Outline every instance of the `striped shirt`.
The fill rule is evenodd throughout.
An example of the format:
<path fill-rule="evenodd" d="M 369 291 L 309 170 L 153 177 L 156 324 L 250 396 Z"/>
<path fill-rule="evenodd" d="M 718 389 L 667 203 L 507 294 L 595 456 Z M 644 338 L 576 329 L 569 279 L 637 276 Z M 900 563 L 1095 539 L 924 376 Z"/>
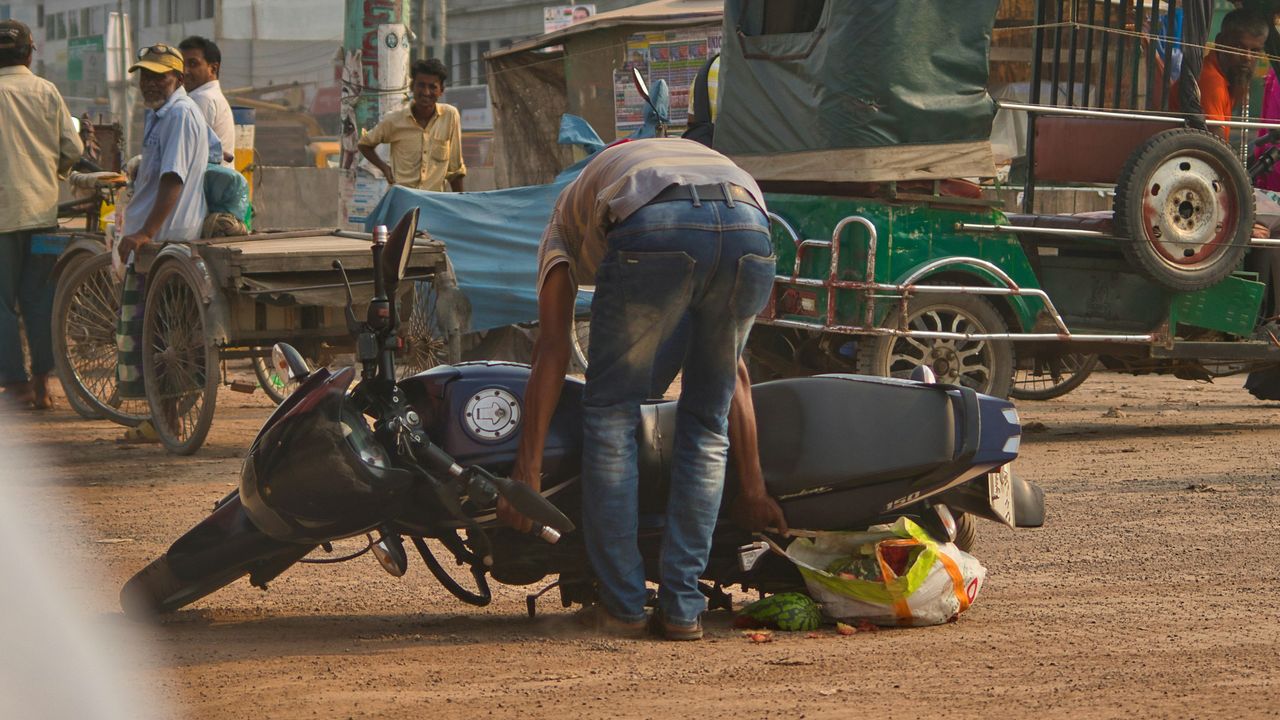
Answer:
<path fill-rule="evenodd" d="M 618 144 L 601 151 L 561 193 L 540 243 L 538 285 L 540 289 L 550 269 L 562 263 L 568 263 L 574 284 L 591 285 L 607 249 L 606 232 L 611 225 L 624 220 L 671 185 L 696 185 L 730 183 L 746 189 L 761 208 L 765 207 L 761 191 L 752 177 L 723 155 L 699 143 L 682 139 L 665 138 L 640 140 Z"/>

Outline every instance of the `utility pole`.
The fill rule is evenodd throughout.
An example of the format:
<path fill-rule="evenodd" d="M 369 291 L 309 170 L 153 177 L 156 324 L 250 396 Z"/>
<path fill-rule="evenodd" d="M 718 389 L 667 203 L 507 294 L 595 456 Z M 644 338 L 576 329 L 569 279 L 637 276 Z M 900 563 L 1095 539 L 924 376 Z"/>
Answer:
<path fill-rule="evenodd" d="M 439 59 L 443 62 L 445 58 L 445 50 L 447 39 L 447 0 L 438 0 L 436 15 L 436 32 L 435 45 L 432 56 Z M 453 70 L 449 69 L 451 76 Z"/>

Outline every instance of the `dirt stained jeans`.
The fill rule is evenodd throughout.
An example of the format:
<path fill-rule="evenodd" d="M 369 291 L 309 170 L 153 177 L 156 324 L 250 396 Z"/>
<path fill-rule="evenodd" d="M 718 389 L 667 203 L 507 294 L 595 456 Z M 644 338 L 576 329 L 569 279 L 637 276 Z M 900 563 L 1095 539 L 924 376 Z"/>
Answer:
<path fill-rule="evenodd" d="M 638 546 L 638 475 L 636 434 L 642 402 L 649 396 L 656 353 L 687 314 L 689 327 L 681 396 L 678 400 L 672 471 L 661 545 L 659 607 L 669 623 L 693 624 L 706 606 L 697 581 L 705 568 L 723 490 L 728 443 L 727 416 L 736 377 L 736 366 L 756 314 L 766 305 L 776 270 L 765 213 L 746 202 L 677 200 L 646 205 L 608 231 L 608 251 L 597 273 L 584 403 L 583 491 L 585 536 L 590 560 L 601 585 L 601 600 L 612 615 L 625 621 L 642 619 L 647 595 L 644 564 Z"/>

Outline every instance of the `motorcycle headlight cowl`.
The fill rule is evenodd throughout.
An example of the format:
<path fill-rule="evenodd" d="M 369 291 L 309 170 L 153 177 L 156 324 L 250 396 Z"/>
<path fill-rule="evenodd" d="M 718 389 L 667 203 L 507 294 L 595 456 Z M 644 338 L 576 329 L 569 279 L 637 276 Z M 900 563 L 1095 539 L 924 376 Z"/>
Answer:
<path fill-rule="evenodd" d="M 362 415 L 347 405 L 345 392 L 355 374 L 349 369 L 339 372 L 312 392 L 317 396 L 304 398 L 292 411 L 266 429 L 256 441 L 243 465 L 241 480 L 241 498 L 250 517 L 261 530 L 277 540 L 316 543 L 362 533 L 382 523 L 412 484 L 412 474 L 394 466 L 386 450 L 378 444 Z"/>

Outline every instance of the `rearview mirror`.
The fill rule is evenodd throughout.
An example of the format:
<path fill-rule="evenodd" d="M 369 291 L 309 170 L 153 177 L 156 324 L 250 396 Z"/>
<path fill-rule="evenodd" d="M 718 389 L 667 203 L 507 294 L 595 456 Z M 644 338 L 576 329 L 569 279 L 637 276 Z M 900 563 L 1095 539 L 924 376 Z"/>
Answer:
<path fill-rule="evenodd" d="M 385 289 L 389 297 L 394 297 L 396 289 L 405 276 L 409 259 L 411 254 L 419 216 L 420 208 L 415 208 L 403 215 L 389 235 L 386 243 L 382 250 L 381 264 Z"/>
<path fill-rule="evenodd" d="M 650 96 L 648 87 L 643 77 L 638 68 L 632 67 L 631 71 L 633 83 L 636 89 L 643 99 L 648 103 L 650 102 Z"/>

